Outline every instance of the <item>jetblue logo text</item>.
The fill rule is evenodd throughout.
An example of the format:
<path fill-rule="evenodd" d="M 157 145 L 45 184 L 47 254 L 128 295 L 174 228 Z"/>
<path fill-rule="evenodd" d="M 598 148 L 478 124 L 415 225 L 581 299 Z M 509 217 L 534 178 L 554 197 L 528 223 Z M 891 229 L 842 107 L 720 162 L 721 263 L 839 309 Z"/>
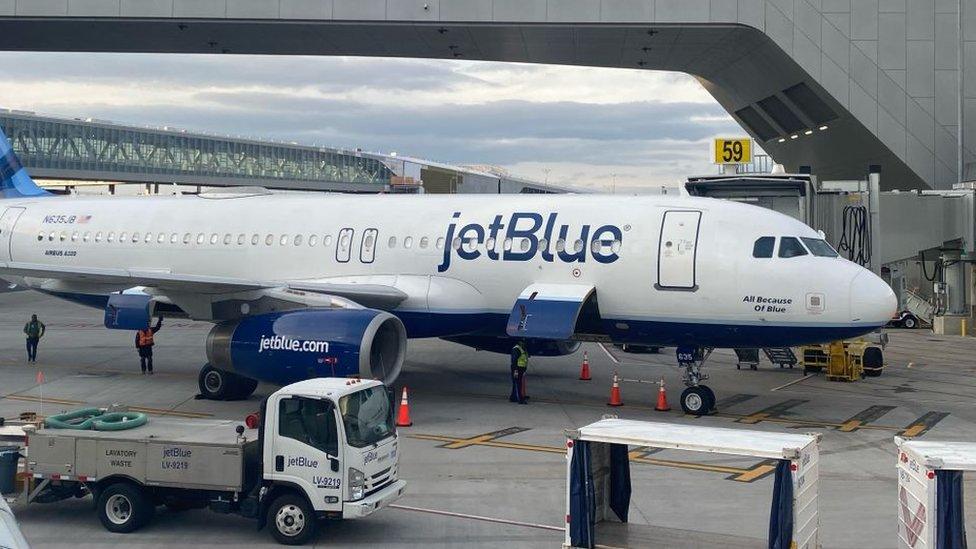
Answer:
<path fill-rule="evenodd" d="M 289 457 L 288 462 L 288 467 L 298 467 L 317 468 L 319 463 L 315 460 L 302 456 L 296 457 Z"/>
<path fill-rule="evenodd" d="M 261 336 L 258 351 L 259 353 L 265 350 L 284 350 L 298 352 L 329 353 L 329 342 L 325 341 L 304 341 L 290 338 L 283 336 Z"/>
<path fill-rule="evenodd" d="M 546 262 L 560 261 L 566 263 L 584 263 L 589 255 L 594 261 L 605 264 L 617 261 L 620 256 L 612 250 L 613 243 L 622 241 L 622 230 L 614 225 L 604 225 L 591 232 L 591 225 L 584 225 L 572 231 L 569 225 L 557 225 L 558 213 L 552 213 L 544 218 L 542 214 L 527 212 L 515 212 L 504 221 L 504 215 L 496 215 L 491 223 L 486 226 L 476 223 L 470 223 L 458 229 L 459 212 L 455 212 L 446 234 L 442 263 L 438 267 L 438 272 L 445 272 L 450 268 L 453 254 L 462 260 L 474 260 L 484 255 L 491 261 L 530 261 L 538 255 Z M 564 242 L 564 249 L 554 251 L 556 240 Z M 578 239 L 583 246 L 575 245 Z M 484 251 L 479 248 L 486 244 Z"/>

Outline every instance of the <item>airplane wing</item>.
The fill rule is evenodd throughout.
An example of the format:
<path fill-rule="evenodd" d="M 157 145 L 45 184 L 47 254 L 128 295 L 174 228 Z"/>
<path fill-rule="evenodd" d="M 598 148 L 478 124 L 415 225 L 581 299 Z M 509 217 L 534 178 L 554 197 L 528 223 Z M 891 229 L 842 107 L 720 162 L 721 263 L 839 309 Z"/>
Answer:
<path fill-rule="evenodd" d="M 368 307 L 387 309 L 393 308 L 408 297 L 406 293 L 392 286 L 308 280 L 257 280 L 189 274 L 182 274 L 161 270 L 124 269 L 120 268 L 93 268 L 70 266 L 57 266 L 17 262 L 0 262 L 0 274 L 102 285 L 117 285 L 121 288 L 140 286 L 181 294 L 230 294 L 244 291 L 282 288 L 341 297 Z"/>

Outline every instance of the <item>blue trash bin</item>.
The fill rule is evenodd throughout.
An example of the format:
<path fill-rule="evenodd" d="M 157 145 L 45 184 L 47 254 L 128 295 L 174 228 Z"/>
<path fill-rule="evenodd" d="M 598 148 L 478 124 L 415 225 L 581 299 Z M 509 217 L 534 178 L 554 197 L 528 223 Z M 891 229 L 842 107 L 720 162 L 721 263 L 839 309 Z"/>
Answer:
<path fill-rule="evenodd" d="M 18 446 L 0 446 L 0 494 L 8 494 L 16 491 L 16 477 L 20 455 Z"/>

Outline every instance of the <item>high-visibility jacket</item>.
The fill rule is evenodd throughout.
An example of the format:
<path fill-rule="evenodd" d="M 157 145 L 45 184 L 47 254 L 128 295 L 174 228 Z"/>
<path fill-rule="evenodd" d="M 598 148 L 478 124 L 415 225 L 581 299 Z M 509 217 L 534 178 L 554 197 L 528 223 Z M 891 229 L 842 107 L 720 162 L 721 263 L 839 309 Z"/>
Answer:
<path fill-rule="evenodd" d="M 154 345 L 154 337 L 152 329 L 147 329 L 138 331 L 138 347 L 145 347 Z"/>
<path fill-rule="evenodd" d="M 516 367 L 523 370 L 527 369 L 528 362 L 529 356 L 525 348 L 520 343 L 514 347 L 513 351 L 517 353 L 516 362 Z"/>

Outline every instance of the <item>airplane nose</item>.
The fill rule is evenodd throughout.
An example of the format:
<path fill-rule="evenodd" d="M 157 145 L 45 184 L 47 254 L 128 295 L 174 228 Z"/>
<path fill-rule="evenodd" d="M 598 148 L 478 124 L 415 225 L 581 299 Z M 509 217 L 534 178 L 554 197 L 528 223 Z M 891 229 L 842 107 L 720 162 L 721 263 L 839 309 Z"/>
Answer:
<path fill-rule="evenodd" d="M 882 279 L 867 269 L 863 269 L 852 279 L 850 291 L 851 320 L 855 322 L 878 325 L 882 325 L 888 322 L 896 312 L 897 300 L 890 286 Z"/>

